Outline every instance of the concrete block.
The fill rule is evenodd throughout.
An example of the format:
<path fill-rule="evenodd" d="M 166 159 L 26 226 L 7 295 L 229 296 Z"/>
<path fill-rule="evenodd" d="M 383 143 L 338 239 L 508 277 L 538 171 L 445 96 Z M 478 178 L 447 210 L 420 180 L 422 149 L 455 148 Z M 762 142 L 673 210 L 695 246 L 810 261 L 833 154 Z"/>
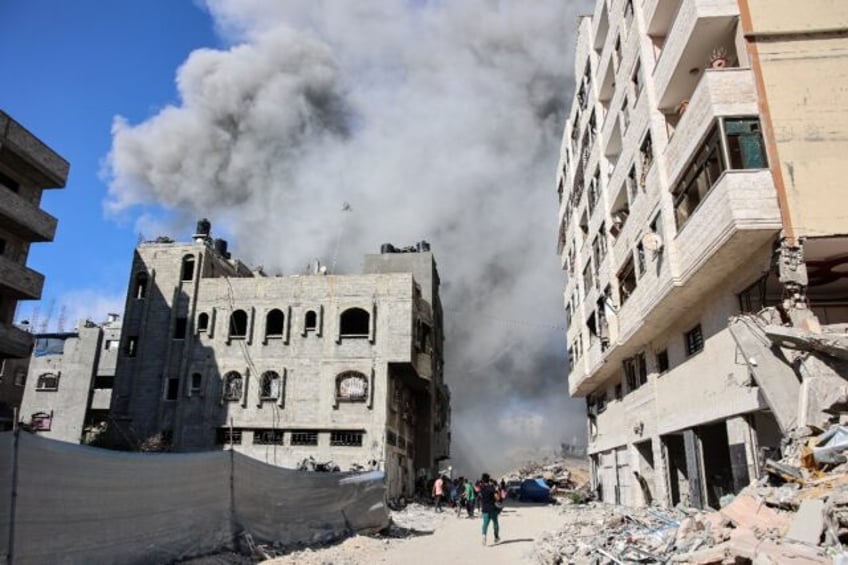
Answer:
<path fill-rule="evenodd" d="M 798 511 L 793 519 L 788 532 L 787 531 L 786 538 L 792 540 L 817 545 L 820 543 L 822 533 L 824 529 L 824 500 L 804 500 L 801 504 Z"/>
<path fill-rule="evenodd" d="M 814 426 L 823 428 L 830 418 L 833 410 L 842 411 L 848 404 L 848 381 L 838 376 L 831 375 L 808 378 L 801 383 L 799 395 L 797 421 L 800 426 Z"/>

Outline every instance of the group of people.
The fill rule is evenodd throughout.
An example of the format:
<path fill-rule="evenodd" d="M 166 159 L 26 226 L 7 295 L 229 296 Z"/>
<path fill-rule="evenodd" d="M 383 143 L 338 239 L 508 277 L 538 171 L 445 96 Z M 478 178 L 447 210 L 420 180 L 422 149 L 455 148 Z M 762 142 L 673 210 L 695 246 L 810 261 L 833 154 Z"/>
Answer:
<path fill-rule="evenodd" d="M 455 510 L 458 518 L 465 509 L 468 518 L 474 518 L 475 510 L 482 515 L 482 525 L 483 545 L 486 545 L 488 526 L 492 523 L 495 543 L 500 543 L 498 515 L 503 510 L 503 502 L 506 498 L 506 494 L 504 481 L 499 485 L 492 479 L 488 473 L 483 473 L 480 479 L 476 482 L 461 476 L 455 481 L 451 481 L 447 476 L 439 476 L 433 484 L 432 493 L 435 505 L 435 512 L 443 512 L 443 506 L 446 502 Z"/>

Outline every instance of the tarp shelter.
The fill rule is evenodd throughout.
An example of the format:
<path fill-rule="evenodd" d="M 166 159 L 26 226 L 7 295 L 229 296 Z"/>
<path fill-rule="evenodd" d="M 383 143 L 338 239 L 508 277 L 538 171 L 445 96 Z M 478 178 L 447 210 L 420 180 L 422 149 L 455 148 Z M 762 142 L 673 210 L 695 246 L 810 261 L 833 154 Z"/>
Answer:
<path fill-rule="evenodd" d="M 549 488 L 543 479 L 524 479 L 521 484 L 519 494 L 519 500 L 530 502 L 550 502 L 550 490 Z"/>

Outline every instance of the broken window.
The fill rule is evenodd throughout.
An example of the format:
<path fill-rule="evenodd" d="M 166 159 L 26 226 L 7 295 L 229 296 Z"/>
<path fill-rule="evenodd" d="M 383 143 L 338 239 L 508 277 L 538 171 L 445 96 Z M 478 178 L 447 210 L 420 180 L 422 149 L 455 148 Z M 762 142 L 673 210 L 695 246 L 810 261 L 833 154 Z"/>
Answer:
<path fill-rule="evenodd" d="M 704 346 L 704 340 L 700 323 L 689 331 L 685 333 L 686 351 L 688 356 L 693 355 L 703 350 Z"/>
<path fill-rule="evenodd" d="M 757 118 L 724 118 L 724 125 L 727 147 L 731 169 L 760 169 L 767 168 L 767 159 L 759 121 Z"/>
<path fill-rule="evenodd" d="M 653 164 L 654 158 L 651 134 L 650 130 L 645 136 L 640 146 L 641 168 L 640 186 L 645 187 L 648 172 Z"/>
<path fill-rule="evenodd" d="M 253 444 L 258 445 L 283 445 L 284 430 L 268 430 L 260 429 L 258 430 L 254 430 L 253 435 Z"/>
<path fill-rule="evenodd" d="M 314 310 L 310 310 L 306 312 L 305 319 L 305 331 L 317 331 L 317 314 Z"/>
<path fill-rule="evenodd" d="M 139 340 L 138 336 L 128 336 L 124 350 L 125 355 L 128 357 L 134 357 L 137 355 L 138 341 Z"/>
<path fill-rule="evenodd" d="M 646 356 L 644 352 L 643 352 L 636 355 L 636 364 L 638 381 L 640 386 L 647 383 L 647 371 Z"/>
<path fill-rule="evenodd" d="M 285 316 L 281 310 L 278 309 L 274 309 L 267 313 L 266 321 L 265 336 L 267 338 L 281 338 L 284 334 Z"/>
<path fill-rule="evenodd" d="M 208 331 L 209 321 L 209 314 L 204 312 L 198 315 L 197 326 L 197 332 L 204 332 Z"/>
<path fill-rule="evenodd" d="M 175 323 L 173 339 L 180 340 L 184 340 L 186 336 L 187 326 L 187 318 L 183 317 L 180 317 L 176 319 Z"/>
<path fill-rule="evenodd" d="M 349 308 L 342 313 L 340 319 L 340 337 L 368 337 L 370 326 L 370 314 L 365 310 L 361 308 Z"/>
<path fill-rule="evenodd" d="M 196 372 L 191 375 L 190 390 L 191 394 L 197 394 L 201 392 L 202 388 L 202 383 L 203 379 L 201 373 Z"/>
<path fill-rule="evenodd" d="M 365 375 L 356 371 L 347 371 L 337 376 L 336 381 L 336 399 L 339 401 L 361 402 L 367 400 L 368 390 L 368 381 Z"/>
<path fill-rule="evenodd" d="M 281 386 L 281 378 L 278 372 L 272 371 L 267 371 L 262 374 L 260 381 L 260 398 L 263 400 L 275 400 L 280 398 Z"/>
<path fill-rule="evenodd" d="M 135 277 L 133 296 L 137 299 L 143 299 L 146 297 L 148 282 L 148 275 L 143 272 L 138 272 Z"/>
<path fill-rule="evenodd" d="M 635 290 L 637 285 L 637 281 L 635 273 L 633 255 L 631 254 L 628 258 L 623 267 L 619 272 L 617 276 L 619 289 L 619 304 L 623 306 Z"/>
<path fill-rule="evenodd" d="M 54 391 L 58 390 L 59 382 L 59 374 L 50 372 L 39 375 L 36 385 L 36 390 L 43 391 Z"/>
<path fill-rule="evenodd" d="M 630 212 L 629 207 L 627 189 L 627 185 L 623 183 L 614 201 L 611 210 L 611 218 L 612 222 L 610 228 L 610 234 L 616 239 L 623 229 Z"/>
<path fill-rule="evenodd" d="M 773 305 L 767 299 L 767 291 L 768 275 L 764 275 L 750 286 L 743 290 L 738 296 L 740 311 L 743 313 L 757 313 L 763 309 L 766 305 Z"/>
<path fill-rule="evenodd" d="M 309 430 L 300 430 L 298 431 L 292 431 L 291 434 L 290 444 L 293 446 L 314 446 L 318 445 L 318 432 Z"/>
<path fill-rule="evenodd" d="M 360 431 L 333 431 L 330 435 L 330 446 L 362 446 L 363 440 L 364 432 Z"/>
<path fill-rule="evenodd" d="M 640 59 L 637 59 L 633 72 L 631 76 L 631 83 L 632 93 L 634 97 L 634 100 L 638 99 L 644 84 L 641 63 Z"/>
<path fill-rule="evenodd" d="M 242 429 L 221 428 L 216 429 L 216 444 L 221 445 L 240 445 L 242 442 Z"/>
<path fill-rule="evenodd" d="M 173 377 L 167 379 L 166 389 L 165 394 L 165 400 L 172 401 L 177 400 L 179 388 L 179 379 Z"/>
<path fill-rule="evenodd" d="M 181 281 L 192 281 L 194 277 L 195 259 L 193 255 L 188 255 L 183 258 L 181 276 Z"/>
<path fill-rule="evenodd" d="M 672 195 L 674 204 L 676 225 L 679 231 L 700 204 L 725 170 L 721 156 L 720 131 L 717 125 L 714 125 L 688 165 L 682 175 L 680 180 L 672 190 Z"/>
<path fill-rule="evenodd" d="M 657 365 L 657 369 L 660 374 L 667 372 L 669 369 L 669 360 L 668 353 L 667 349 L 663 349 L 657 353 L 656 358 Z"/>
<path fill-rule="evenodd" d="M 243 379 L 240 373 L 236 371 L 231 371 L 225 374 L 223 382 L 224 390 L 224 400 L 229 401 L 241 401 L 243 390 Z"/>
<path fill-rule="evenodd" d="M 246 312 L 242 310 L 235 310 L 230 317 L 230 331 L 229 338 L 245 338 L 247 334 L 248 321 L 248 317 Z"/>
<path fill-rule="evenodd" d="M 594 285 L 594 281 L 592 268 L 591 261 L 584 267 L 583 275 L 583 279 L 584 293 L 588 294 Z"/>

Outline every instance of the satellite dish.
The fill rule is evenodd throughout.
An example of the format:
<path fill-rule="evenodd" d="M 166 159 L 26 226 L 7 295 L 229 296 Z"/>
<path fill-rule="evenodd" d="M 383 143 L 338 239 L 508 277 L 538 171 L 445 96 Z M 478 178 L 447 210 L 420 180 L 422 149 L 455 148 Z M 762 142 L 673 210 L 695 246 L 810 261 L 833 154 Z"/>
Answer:
<path fill-rule="evenodd" d="M 651 231 L 643 234 L 641 241 L 645 249 L 653 252 L 658 253 L 662 249 L 664 244 L 662 239 L 656 232 Z"/>

